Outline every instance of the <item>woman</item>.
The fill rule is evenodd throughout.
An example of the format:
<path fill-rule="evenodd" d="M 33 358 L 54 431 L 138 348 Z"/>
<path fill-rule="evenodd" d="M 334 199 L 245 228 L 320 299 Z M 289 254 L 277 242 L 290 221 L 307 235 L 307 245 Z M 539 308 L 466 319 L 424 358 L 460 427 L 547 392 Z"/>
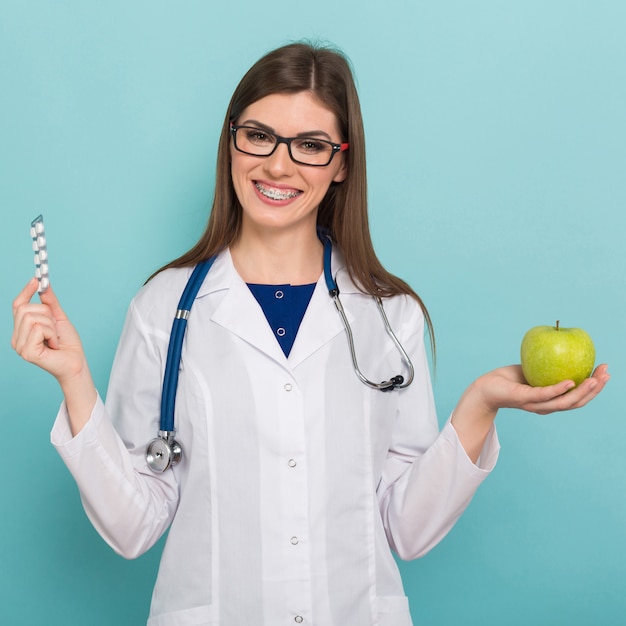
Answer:
<path fill-rule="evenodd" d="M 38 285 L 32 280 L 15 301 L 13 346 L 22 357 L 51 372 L 59 380 L 65 399 L 52 431 L 52 440 L 77 481 L 87 514 L 105 540 L 128 559 L 145 552 L 170 528 L 153 596 L 149 625 L 338 624 L 405 626 L 412 623 L 392 549 L 403 559 L 417 558 L 435 545 L 454 524 L 496 461 L 499 447 L 493 423 L 499 407 L 514 407 L 541 413 L 580 407 L 598 394 L 609 378 L 605 365 L 575 389 L 570 380 L 542 389 L 525 385 L 518 366 L 504 367 L 482 376 L 468 387 L 443 430 L 438 432 L 423 340 L 427 311 L 410 287 L 384 270 L 374 254 L 367 222 L 364 140 L 358 100 L 349 65 L 339 52 L 295 43 L 271 52 L 252 67 L 238 86 L 229 105 L 220 140 L 214 204 L 207 229 L 195 247 L 155 275 L 132 301 L 114 364 L 105 407 L 97 394 L 77 335 L 50 289 L 37 305 L 29 303 Z M 146 445 L 159 429 L 159 405 L 172 318 L 193 267 L 216 254 L 215 260 L 194 301 L 182 355 L 176 407 L 176 435 L 185 450 L 181 462 L 162 473 L 153 471 L 146 460 Z M 401 371 L 406 380 L 388 393 L 364 385 L 354 372 L 346 331 L 324 284 L 324 241 L 332 244 L 332 267 L 354 339 L 357 362 L 371 381 L 382 381 Z M 407 364 L 385 331 L 374 296 L 383 298 L 385 314 L 416 369 L 411 385 Z"/>

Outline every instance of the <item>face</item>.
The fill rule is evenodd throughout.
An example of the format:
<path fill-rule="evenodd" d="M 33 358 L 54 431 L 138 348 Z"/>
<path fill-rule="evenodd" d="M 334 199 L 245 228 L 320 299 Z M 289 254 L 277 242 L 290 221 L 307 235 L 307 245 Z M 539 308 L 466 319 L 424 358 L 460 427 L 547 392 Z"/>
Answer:
<path fill-rule="evenodd" d="M 304 229 L 314 236 L 315 232 L 318 207 L 332 182 L 340 182 L 345 179 L 346 169 L 343 153 L 336 154 L 329 165 L 322 167 L 313 167 L 294 163 L 289 156 L 287 145 L 280 143 L 272 155 L 265 157 L 246 155 L 236 150 L 231 138 L 231 171 L 234 188 L 243 210 L 242 235 L 252 230 L 262 231 L 274 230 Z M 248 125 L 267 130 L 283 137 L 310 136 L 338 143 L 343 139 L 340 135 L 335 115 L 307 91 L 294 94 L 274 94 L 260 99 L 245 109 L 236 121 L 237 125 Z"/>

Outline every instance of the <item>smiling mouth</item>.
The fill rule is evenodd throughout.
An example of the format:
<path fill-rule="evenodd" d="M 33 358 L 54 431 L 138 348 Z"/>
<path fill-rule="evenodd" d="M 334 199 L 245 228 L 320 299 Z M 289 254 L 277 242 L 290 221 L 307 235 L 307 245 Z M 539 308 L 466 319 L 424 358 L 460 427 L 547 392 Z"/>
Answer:
<path fill-rule="evenodd" d="M 264 196 L 273 200 L 285 200 L 294 198 L 302 194 L 302 191 L 295 189 L 283 190 L 273 187 L 268 187 L 256 181 L 255 180 L 254 184 L 258 191 Z"/>

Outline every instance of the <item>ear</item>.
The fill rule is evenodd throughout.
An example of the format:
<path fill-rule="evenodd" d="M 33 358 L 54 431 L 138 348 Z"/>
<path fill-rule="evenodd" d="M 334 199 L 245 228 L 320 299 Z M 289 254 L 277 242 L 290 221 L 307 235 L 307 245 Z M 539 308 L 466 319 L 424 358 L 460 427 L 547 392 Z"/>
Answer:
<path fill-rule="evenodd" d="M 347 176 L 347 167 L 344 159 L 342 159 L 342 163 L 340 168 L 337 173 L 333 178 L 333 182 L 339 183 L 345 181 L 345 180 Z"/>

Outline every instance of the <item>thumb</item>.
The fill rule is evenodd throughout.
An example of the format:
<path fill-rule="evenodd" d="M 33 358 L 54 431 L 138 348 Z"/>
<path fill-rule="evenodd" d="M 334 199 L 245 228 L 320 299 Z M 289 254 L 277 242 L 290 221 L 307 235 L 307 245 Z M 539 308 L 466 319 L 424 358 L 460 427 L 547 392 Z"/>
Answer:
<path fill-rule="evenodd" d="M 42 304 L 44 304 L 49 308 L 53 318 L 57 322 L 69 322 L 68 318 L 61 306 L 51 286 L 47 288 L 42 294 L 38 294 Z"/>
<path fill-rule="evenodd" d="M 48 306 L 53 316 L 56 321 L 67 321 L 68 319 L 59 302 L 51 286 L 49 286 L 47 290 L 40 294 L 40 301 L 47 306 Z"/>

